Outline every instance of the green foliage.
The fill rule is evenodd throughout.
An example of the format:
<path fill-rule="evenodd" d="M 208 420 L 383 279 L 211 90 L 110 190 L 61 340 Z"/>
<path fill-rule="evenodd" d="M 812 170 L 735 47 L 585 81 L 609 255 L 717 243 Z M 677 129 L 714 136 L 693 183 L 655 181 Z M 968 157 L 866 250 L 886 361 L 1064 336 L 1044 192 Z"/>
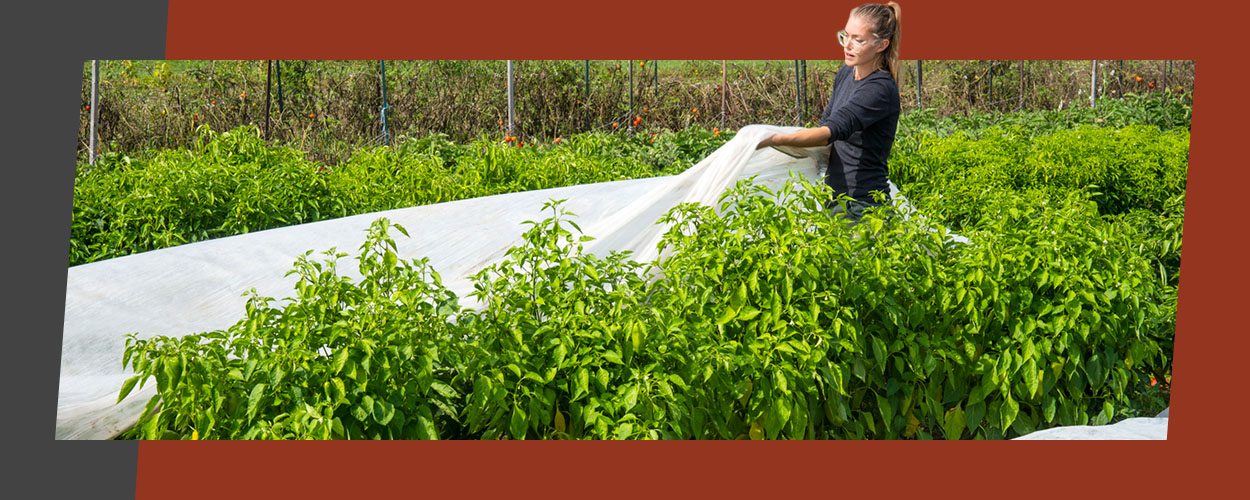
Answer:
<path fill-rule="evenodd" d="M 961 132 L 944 137 L 923 133 L 917 137 L 915 146 L 890 158 L 891 177 L 922 209 L 933 198 L 941 197 L 946 200 L 941 211 L 934 211 L 943 221 L 957 230 L 983 217 L 997 214 L 987 204 L 987 199 L 1004 190 L 1022 193 L 1037 191 L 1036 195 L 1053 204 L 1070 192 L 1090 187 L 1099 193 L 1096 198 L 1101 213 L 1110 215 L 1136 210 L 1161 211 L 1170 198 L 1184 192 L 1189 152 L 1189 133 L 1185 130 L 1163 131 L 1149 127 L 1099 128 L 1083 127 L 1030 137 L 1017 127 L 993 127 L 981 131 L 979 139 Z"/>
<path fill-rule="evenodd" d="M 212 238 L 339 216 L 324 206 L 329 192 L 325 179 L 294 150 L 268 147 L 255 134 L 255 129 L 243 128 L 218 135 L 203 127 L 196 148 L 155 152 L 149 156 L 109 155 L 94 167 L 79 165 L 75 181 L 70 256 L 70 265 Z"/>
<path fill-rule="evenodd" d="M 1152 415 L 1167 405 L 1167 394 L 1150 380 L 1168 381 L 1173 350 L 1189 136 L 1186 128 L 1013 125 L 946 134 L 922 133 L 902 138 L 891 160 L 891 174 L 919 213 L 899 214 L 896 199 L 851 228 L 826 215 L 827 187 L 794 180 L 777 191 L 743 181 L 725 193 L 717 208 L 684 204 L 669 211 L 660 260 L 644 267 L 620 252 L 598 257 L 581 252 L 586 237 L 557 200 L 546 204 L 551 217 L 533 223 L 502 261 L 473 277 L 480 310 L 463 310 L 424 261 L 399 259 L 385 219 L 374 224 L 359 254 L 360 280 L 338 276 L 333 249 L 320 264 L 307 254 L 295 263 L 298 296 L 280 301 L 253 295 L 243 320 L 228 330 L 181 337 L 129 338 L 122 363 L 138 375 L 123 383 L 121 397 L 155 378 L 158 391 L 129 438 L 773 439 L 1003 439 L 1058 425 L 1105 424 L 1124 417 Z M 205 139 L 195 152 L 164 152 L 152 159 L 109 158 L 89 175 L 141 171 L 146 191 L 124 198 L 124 206 L 149 204 L 163 171 L 143 165 L 205 162 L 225 173 L 182 172 L 205 191 L 255 193 L 253 184 L 226 182 L 237 171 L 291 178 L 322 194 L 310 198 L 303 213 L 344 213 L 351 207 L 366 211 L 571 182 L 589 182 L 680 171 L 726 140 L 728 134 L 695 130 L 650 136 L 595 131 L 548 148 L 515 147 L 482 140 L 461 146 L 437 135 L 360 153 L 337 167 L 283 170 L 298 155 L 267 149 L 246 133 Z M 947 227 L 969 238 L 968 246 L 949 242 Z M 233 214 L 266 214 L 268 209 L 230 206 Z"/>
<path fill-rule="evenodd" d="M 406 438 L 438 439 L 441 429 L 454 429 L 458 416 L 454 406 L 463 389 L 453 387 L 464 368 L 458 364 L 459 330 L 449 320 L 459 312 L 455 297 L 423 260 L 412 262 L 397 259 L 385 218 L 373 223 L 358 259 L 362 279 L 357 283 L 338 275 L 335 262 L 346 255 L 329 250 L 323 263 L 310 260 L 311 250 L 298 260 L 290 274 L 298 275 L 297 296 L 282 303 L 251 293 L 246 318 L 227 330 L 175 338 L 128 339 L 123 362 L 139 375 L 127 381 L 122 397 L 136 384 L 156 378 L 158 395 L 151 400 L 131 435 L 146 439 L 162 438 L 173 434 L 200 439 L 385 439 Z"/>
<path fill-rule="evenodd" d="M 579 243 L 587 240 L 556 200 L 546 205 L 553 216 L 532 226 L 504 260 L 473 278 L 482 309 L 462 311 L 424 263 L 397 259 L 384 220 L 374 224 L 360 257 L 361 282 L 338 277 L 332 263 L 296 262 L 298 296 L 278 308 L 254 296 L 243 320 L 226 332 L 127 342 L 125 361 L 139 379 L 157 378 L 158 394 L 134 431 L 136 437 L 283 438 L 593 438 L 597 439 L 872 438 L 1004 438 L 1055 425 L 1107 423 L 1117 416 L 1149 410 L 1148 378 L 1169 371 L 1175 292 L 1136 249 L 1135 234 L 1118 219 L 1104 220 L 1086 195 L 1074 192 L 1051 207 L 1005 191 L 991 201 L 1004 216 L 983 221 L 969 232 L 972 245 L 948 243 L 944 230 L 884 206 L 853 229 L 829 218 L 822 206 L 828 189 L 802 181 L 775 191 L 745 182 L 725 193 L 719 211 L 699 205 L 679 205 L 664 218 L 673 225 L 662 241 L 665 257 L 645 268 L 617 252 L 603 258 L 584 254 Z"/>
<path fill-rule="evenodd" d="M 647 436 L 664 414 L 650 396 L 654 389 L 645 369 L 654 355 L 646 349 L 648 332 L 641 317 L 644 286 L 641 265 L 615 252 L 603 259 L 581 253 L 581 243 L 592 238 L 571 233 L 579 230 L 556 201 L 543 206 L 552 211 L 552 218 L 534 223 L 524 235 L 524 245 L 510 249 L 504 261 L 475 275 L 475 294 L 484 305 L 483 310 L 466 314 L 462 323 L 474 331 L 473 392 L 466 397 L 465 420 L 473 437 L 492 438 L 507 436 L 513 439 L 579 437 L 609 439 Z"/>
<path fill-rule="evenodd" d="M 913 110 L 900 116 L 899 135 L 909 136 L 924 132 L 929 132 L 940 137 L 961 133 L 979 137 L 980 133 L 992 127 L 1015 128 L 1018 134 L 1032 137 L 1085 126 L 1109 128 L 1119 128 L 1134 125 L 1148 126 L 1166 131 L 1178 129 L 1189 130 L 1192 119 L 1192 91 L 1178 96 L 1163 94 L 1127 94 L 1121 98 L 1106 98 L 1099 100 L 1096 107 L 1076 106 L 1058 110 L 1044 109 L 1006 113 L 992 112 L 978 112 L 939 117 L 935 108 Z"/>
<path fill-rule="evenodd" d="M 108 154 L 96 166 L 80 165 L 76 174 L 69 265 L 73 265 L 235 234 L 364 213 L 512 192 L 679 173 L 703 158 L 732 136 L 695 128 L 650 136 L 595 132 L 572 137 L 567 142 L 539 147 L 516 147 L 485 138 L 459 145 L 440 134 L 405 142 L 396 148 L 378 147 L 360 149 L 346 162 L 331 167 L 305 160 L 297 149 L 268 146 L 255 127 L 243 127 L 219 135 L 202 126 L 196 147 L 130 155 Z"/>

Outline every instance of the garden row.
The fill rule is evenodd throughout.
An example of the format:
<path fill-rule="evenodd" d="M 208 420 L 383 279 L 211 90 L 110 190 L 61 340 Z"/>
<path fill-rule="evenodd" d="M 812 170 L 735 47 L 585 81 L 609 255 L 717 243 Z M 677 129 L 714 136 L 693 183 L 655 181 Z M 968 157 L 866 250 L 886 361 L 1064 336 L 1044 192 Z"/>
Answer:
<path fill-rule="evenodd" d="M 79 165 L 75 181 L 69 264 L 73 265 L 224 236 L 363 213 L 512 192 L 680 173 L 728 140 L 733 134 L 694 128 L 650 136 L 597 133 L 581 134 L 560 142 L 539 147 L 484 139 L 459 145 L 437 135 L 396 146 L 360 149 L 349 161 L 332 167 L 305 160 L 297 149 L 268 146 L 251 126 L 219 134 L 203 128 L 196 148 L 108 155 L 96 166 Z"/>
<path fill-rule="evenodd" d="M 1018 130 L 990 127 L 976 141 L 965 134 L 918 137 L 919 151 L 896 151 L 892 171 L 924 218 L 899 218 L 891 205 L 852 229 L 830 219 L 822 207 L 828 190 L 801 182 L 776 192 L 745 182 L 725 193 L 720 214 L 708 207 L 681 204 L 663 220 L 674 225 L 663 241 L 669 256 L 645 267 L 620 254 L 597 256 L 580 253 L 583 237 L 556 201 L 547 205 L 552 217 L 534 224 L 503 261 L 473 277 L 479 309 L 466 311 L 423 260 L 398 260 L 386 220 L 376 222 L 357 256 L 361 280 L 346 280 L 335 269 L 344 254 L 306 255 L 295 263 L 296 295 L 288 300 L 252 296 L 243 319 L 227 330 L 175 338 L 129 339 L 123 362 L 138 374 L 123 386 L 121 396 L 154 378 L 158 391 L 129 437 L 174 438 L 736 439 L 1008 438 L 1057 425 L 1104 424 L 1124 417 L 1152 415 L 1168 405 L 1160 384 L 1170 376 L 1188 132 L 1154 127 L 1078 128 L 1029 137 Z M 946 225 L 957 227 L 972 243 L 964 246 L 945 241 Z"/>
<path fill-rule="evenodd" d="M 78 264 L 223 236 L 362 213 L 515 191 L 679 173 L 731 138 L 733 133 L 697 128 L 632 135 L 603 132 L 581 133 L 554 143 L 521 145 L 516 139 L 503 142 L 484 139 L 459 144 L 437 134 L 384 147 L 357 148 L 349 159 L 334 166 L 307 160 L 301 149 L 272 145 L 259 138 L 257 128 L 245 127 L 218 134 L 202 126 L 192 148 L 104 154 L 96 166 L 79 164 L 76 175 L 69 265 Z M 911 182 L 913 164 L 982 164 L 987 176 L 1007 175 L 1010 168 L 1037 168 L 1038 162 L 1051 162 L 1040 153 L 1032 160 L 1020 156 L 1018 139 L 1086 126 L 1108 129 L 1140 124 L 1164 131 L 1189 130 L 1190 108 L 1175 99 L 1131 96 L 1121 100 L 1108 100 L 1098 109 L 1079 108 L 936 119 L 930 112 L 903 114 L 891 161 L 895 182 Z M 1049 140 L 1056 144 L 1037 147 L 1065 156 L 1062 163 L 1073 167 L 1041 180 L 1047 184 L 1058 178 L 1066 187 L 1089 177 L 1079 155 L 1098 149 L 1101 144 L 1063 153 L 1073 140 L 1061 135 Z M 1111 160 L 1138 170 L 1133 150 Z M 1129 133 L 1147 148 L 1153 148 L 1148 130 Z M 937 143 L 933 140 L 954 134 L 964 138 Z M 1175 177 L 1164 189 L 1176 193 Z"/>
<path fill-rule="evenodd" d="M 1139 253 L 1150 258 L 1165 281 L 1175 286 L 1178 282 L 1190 135 L 1187 129 L 1162 130 L 1136 125 L 1122 128 L 1080 127 L 1029 138 L 1017 127 L 984 129 L 977 140 L 961 132 L 943 138 L 924 133 L 891 160 L 891 177 L 919 209 L 956 232 L 978 231 L 1016 213 L 1001 204 L 1005 192 L 1043 211 L 1057 209 L 1069 195 L 1089 198 L 1102 218 L 1133 229 Z"/>
<path fill-rule="evenodd" d="M 1099 216 L 1094 204 L 1076 193 L 1043 210 L 1027 199 L 1004 194 L 997 202 L 1007 216 L 971 234 L 972 245 L 944 243 L 943 230 L 895 217 L 887 222 L 874 213 L 854 230 L 834 221 L 821 209 L 823 187 L 790 185 L 776 194 L 745 183 L 727 193 L 724 216 L 702 206 L 680 205 L 666 219 L 676 224 L 663 243 L 674 252 L 648 269 L 620 254 L 601 257 L 580 253 L 581 236 L 553 201 L 552 217 L 533 225 L 502 262 L 473 277 L 481 310 L 464 310 L 424 261 L 398 259 L 385 219 L 375 223 L 357 257 L 362 279 L 346 280 L 335 269 L 340 253 L 317 261 L 310 253 L 296 261 L 297 294 L 288 301 L 252 296 L 243 319 L 227 330 L 175 338 L 128 339 L 123 363 L 139 374 L 125 382 L 121 396 L 154 378 L 158 391 L 129 437 L 149 438 L 530 439 L 1005 438 L 1056 425 L 1100 424 L 1161 409 L 1152 377 L 1164 379 L 1170 363 L 1175 294 L 1136 250 L 1136 231 Z"/>

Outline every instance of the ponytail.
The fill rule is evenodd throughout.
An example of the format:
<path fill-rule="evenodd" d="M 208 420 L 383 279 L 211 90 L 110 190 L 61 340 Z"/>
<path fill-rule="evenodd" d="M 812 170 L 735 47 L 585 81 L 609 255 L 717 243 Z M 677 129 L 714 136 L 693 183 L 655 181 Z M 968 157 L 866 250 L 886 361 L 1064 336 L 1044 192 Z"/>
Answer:
<path fill-rule="evenodd" d="M 897 82 L 899 77 L 899 51 L 901 40 L 901 8 L 898 3 L 891 1 L 885 4 L 864 4 L 852 10 L 852 15 L 866 20 L 874 26 L 874 34 L 889 41 L 887 49 L 881 53 L 881 62 L 883 69 L 887 70 Z"/>

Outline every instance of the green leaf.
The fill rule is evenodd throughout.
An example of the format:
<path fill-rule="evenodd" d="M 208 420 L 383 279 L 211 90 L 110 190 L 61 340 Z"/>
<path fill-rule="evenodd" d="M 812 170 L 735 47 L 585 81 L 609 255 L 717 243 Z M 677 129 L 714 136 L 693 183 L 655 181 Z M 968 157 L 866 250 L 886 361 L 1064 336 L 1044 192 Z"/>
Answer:
<path fill-rule="evenodd" d="M 171 393 L 176 389 L 181 381 L 181 377 L 183 365 L 181 358 L 173 358 L 165 361 L 163 367 L 168 383 L 165 390 Z"/>
<path fill-rule="evenodd" d="M 968 403 L 971 405 L 980 402 L 984 400 L 985 391 L 985 387 L 982 385 L 977 385 L 969 391 Z"/>
<path fill-rule="evenodd" d="M 532 372 L 528 372 L 524 374 L 523 380 L 530 380 L 538 384 L 545 384 L 544 378 L 536 373 Z"/>
<path fill-rule="evenodd" d="M 789 419 L 792 405 L 788 399 L 784 398 L 776 398 L 771 403 L 765 415 L 764 427 L 768 439 L 773 440 L 777 439 L 778 435 Z"/>
<path fill-rule="evenodd" d="M 1017 402 L 1008 394 L 1000 408 L 1000 427 L 1004 432 L 1011 427 L 1011 425 L 1015 420 L 1019 412 L 1019 407 Z"/>
<path fill-rule="evenodd" d="M 944 421 L 943 425 L 944 437 L 949 440 L 960 439 L 965 428 L 965 413 L 961 407 L 957 405 L 956 407 L 949 410 L 945 413 Z"/>
<path fill-rule="evenodd" d="M 353 359 L 348 358 L 346 365 L 343 371 L 344 375 L 353 380 L 359 380 L 360 374 L 357 369 L 357 364 Z"/>
<path fill-rule="evenodd" d="M 337 375 L 342 371 L 348 359 L 348 348 L 341 348 L 335 351 L 331 367 L 331 373 Z"/>
<path fill-rule="evenodd" d="M 582 396 L 588 394 L 589 386 L 589 372 L 584 366 L 576 372 L 574 379 L 573 395 L 571 396 L 571 400 L 576 401 Z"/>
<path fill-rule="evenodd" d="M 969 405 L 965 411 L 965 420 L 966 428 L 971 432 L 975 434 L 976 429 L 980 426 L 982 420 L 986 412 L 986 406 L 983 402 Z"/>
<path fill-rule="evenodd" d="M 737 319 L 744 321 L 748 321 L 754 318 L 759 315 L 761 311 L 751 306 L 745 306 L 740 312 Z"/>
<path fill-rule="evenodd" d="M 255 417 L 255 415 L 258 409 L 258 406 L 267 384 L 262 383 L 254 386 L 249 395 L 246 413 L 248 421 Z"/>
<path fill-rule="evenodd" d="M 333 378 L 330 382 L 332 390 L 331 396 L 335 403 L 346 399 L 346 390 L 345 385 L 341 379 L 337 378 Z"/>
<path fill-rule="evenodd" d="M 776 388 L 784 394 L 788 396 L 790 394 L 790 390 L 788 386 L 788 380 L 782 370 L 776 368 L 773 375 L 773 382 Z"/>
<path fill-rule="evenodd" d="M 889 398 L 881 395 L 876 395 L 876 399 L 878 404 L 878 407 L 882 415 L 882 418 L 885 429 L 888 433 L 892 429 L 892 425 L 894 413 L 894 408 Z"/>
<path fill-rule="evenodd" d="M 1029 358 L 1022 369 L 1023 373 L 1022 374 L 1030 397 L 1036 397 L 1039 385 L 1039 371 L 1033 358 Z"/>
<path fill-rule="evenodd" d="M 597 377 L 600 387 L 605 388 L 605 389 L 609 387 L 610 375 L 608 371 L 604 368 L 600 368 L 597 372 Z"/>
<path fill-rule="evenodd" d="M 623 364 L 622 360 L 621 355 L 614 351 L 609 350 L 604 352 L 603 357 L 606 361 L 613 363 L 619 364 Z"/>
<path fill-rule="evenodd" d="M 633 408 L 637 403 L 639 389 L 637 384 L 631 384 L 626 390 L 624 394 L 623 401 L 624 405 L 623 410 L 627 411 Z"/>
<path fill-rule="evenodd" d="M 886 367 L 886 348 L 883 341 L 877 337 L 873 337 L 872 342 L 872 347 L 879 371 L 884 374 Z"/>
<path fill-rule="evenodd" d="M 823 367 L 826 377 L 833 385 L 839 394 L 846 396 L 847 394 L 844 383 L 844 372 L 841 366 L 830 363 Z"/>
<path fill-rule="evenodd" d="M 258 363 L 258 359 L 252 358 L 245 361 L 244 380 L 250 380 L 250 379 Z"/>
<path fill-rule="evenodd" d="M 556 346 L 553 350 L 553 358 L 552 360 L 554 367 L 560 367 L 562 364 L 567 354 L 567 350 L 562 343 Z"/>
<path fill-rule="evenodd" d="M 1102 410 L 1098 416 L 1093 421 L 1093 425 L 1106 425 L 1111 421 L 1115 414 L 1113 406 L 1110 401 L 1104 401 Z"/>
<path fill-rule="evenodd" d="M 616 430 L 614 434 L 616 440 L 623 440 L 628 438 L 632 434 L 633 430 L 633 424 L 628 422 L 621 424 Z"/>
<path fill-rule="evenodd" d="M 120 403 L 132 390 L 136 384 L 142 377 L 142 375 L 135 375 L 125 380 L 123 384 L 118 398 L 116 403 Z"/>
<path fill-rule="evenodd" d="M 443 396 L 449 398 L 459 398 L 460 396 L 458 392 L 450 386 L 440 381 L 435 380 L 431 382 L 430 386 L 434 391 Z"/>
<path fill-rule="evenodd" d="M 1096 352 L 1086 360 L 1085 366 L 1088 377 L 1088 381 L 1091 387 L 1092 388 L 1096 389 L 1100 387 L 1104 380 L 1105 374 L 1100 357 Z"/>
<path fill-rule="evenodd" d="M 163 411 L 158 411 L 150 416 L 150 417 L 144 424 L 142 428 L 144 439 L 151 440 L 157 439 L 158 433 L 160 429 L 159 421 Z M 153 398 L 155 401 L 157 398 Z"/>
<path fill-rule="evenodd" d="M 736 311 L 740 310 L 746 302 L 747 294 L 747 289 L 745 283 L 740 283 L 735 292 L 730 299 L 730 307 Z"/>
<path fill-rule="evenodd" d="M 395 407 L 387 401 L 383 400 L 375 400 L 373 404 L 372 415 L 375 421 L 381 425 L 385 426 L 391 421 L 395 413 Z"/>
<path fill-rule="evenodd" d="M 1045 396 L 1043 404 L 1043 415 L 1045 422 L 1043 423 L 1049 423 L 1053 422 L 1056 411 L 1056 398 L 1051 396 Z"/>
<path fill-rule="evenodd" d="M 527 415 L 517 404 L 514 408 L 511 418 L 509 430 L 513 438 L 519 440 L 524 440 L 525 438 L 527 427 Z"/>
<path fill-rule="evenodd" d="M 358 421 L 363 422 L 367 420 L 371 411 L 370 409 L 366 408 L 365 404 L 361 403 L 352 407 L 351 412 L 352 416 Z M 368 407 L 370 408 L 373 406 L 369 403 Z"/>

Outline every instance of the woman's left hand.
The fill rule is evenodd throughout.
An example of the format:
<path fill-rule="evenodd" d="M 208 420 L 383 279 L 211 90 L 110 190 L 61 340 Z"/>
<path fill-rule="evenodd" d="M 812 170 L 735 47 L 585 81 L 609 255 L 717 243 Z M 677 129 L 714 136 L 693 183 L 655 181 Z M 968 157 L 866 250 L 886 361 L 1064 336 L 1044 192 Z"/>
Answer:
<path fill-rule="evenodd" d="M 757 149 L 761 149 L 765 147 L 775 146 L 776 144 L 775 138 L 777 137 L 777 134 L 773 134 L 760 141 L 757 145 Z"/>

